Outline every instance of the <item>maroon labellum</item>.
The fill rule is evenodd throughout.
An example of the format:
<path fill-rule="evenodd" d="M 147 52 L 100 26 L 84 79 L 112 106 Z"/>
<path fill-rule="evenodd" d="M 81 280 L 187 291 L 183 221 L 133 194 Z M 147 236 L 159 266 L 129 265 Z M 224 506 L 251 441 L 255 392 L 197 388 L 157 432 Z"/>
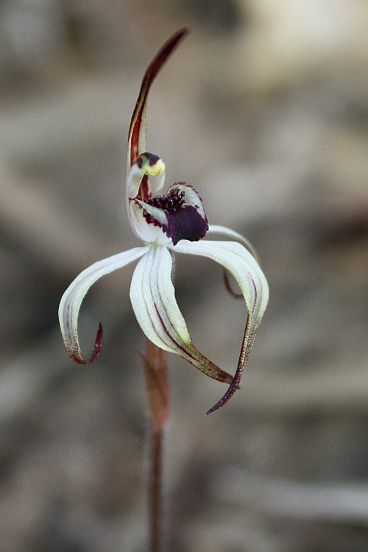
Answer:
<path fill-rule="evenodd" d="M 182 239 L 186 239 L 190 241 L 197 241 L 205 236 L 208 229 L 208 222 L 203 210 L 198 204 L 193 205 L 185 203 L 186 192 L 183 188 L 188 186 L 184 183 L 179 183 L 172 187 L 166 195 L 159 197 L 150 198 L 146 203 L 155 208 L 163 211 L 166 217 L 166 222 L 162 223 L 145 209 L 143 207 L 143 215 L 147 223 L 161 228 L 168 238 L 171 238 L 174 246 Z M 198 194 L 194 188 L 190 187 L 195 193 L 200 198 Z"/>

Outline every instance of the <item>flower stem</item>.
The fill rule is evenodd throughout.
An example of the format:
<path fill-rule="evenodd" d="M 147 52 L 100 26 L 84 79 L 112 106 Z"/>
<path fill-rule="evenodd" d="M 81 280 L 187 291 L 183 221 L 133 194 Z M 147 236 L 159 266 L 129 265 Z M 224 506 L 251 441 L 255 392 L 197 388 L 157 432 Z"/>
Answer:
<path fill-rule="evenodd" d="M 165 429 L 168 417 L 168 387 L 167 364 L 166 352 L 160 349 L 147 339 L 147 351 L 144 357 L 145 377 L 148 396 L 150 444 L 149 459 L 148 496 L 149 536 L 149 552 L 163 552 L 162 522 L 162 502 L 163 444 Z"/>

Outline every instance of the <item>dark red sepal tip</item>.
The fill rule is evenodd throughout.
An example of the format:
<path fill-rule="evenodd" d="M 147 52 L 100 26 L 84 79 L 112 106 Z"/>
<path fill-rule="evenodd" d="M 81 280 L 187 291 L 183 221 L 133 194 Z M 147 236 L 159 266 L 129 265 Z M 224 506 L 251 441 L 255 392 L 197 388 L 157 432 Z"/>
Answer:
<path fill-rule="evenodd" d="M 147 100 L 150 88 L 157 75 L 173 51 L 184 37 L 191 31 L 187 28 L 182 28 L 172 35 L 164 44 L 158 52 L 146 70 L 131 120 L 128 134 L 130 142 L 130 165 L 132 166 L 139 154 L 138 148 L 139 138 L 142 122 L 142 117 Z"/>
<path fill-rule="evenodd" d="M 241 374 L 236 373 L 234 377 L 232 382 L 226 392 L 220 400 L 210 409 L 205 413 L 208 415 L 214 412 L 227 404 L 235 393 L 240 387 L 239 388 L 239 383 L 241 378 Z"/>
<path fill-rule="evenodd" d="M 101 354 L 102 350 L 103 336 L 103 328 L 101 322 L 99 322 L 98 328 L 92 353 L 91 353 L 90 357 L 86 359 L 81 356 L 79 352 L 72 352 L 70 356 L 76 362 L 80 364 L 92 364 L 96 362 L 99 358 Z"/>
<path fill-rule="evenodd" d="M 240 389 L 240 382 L 247 363 L 248 358 L 250 353 L 251 347 L 254 341 L 255 333 L 249 334 L 250 317 L 248 315 L 239 357 L 238 364 L 235 374 L 232 381 L 227 390 L 223 396 L 212 408 L 208 410 L 206 414 L 208 415 L 214 412 L 227 404 L 238 389 Z"/>

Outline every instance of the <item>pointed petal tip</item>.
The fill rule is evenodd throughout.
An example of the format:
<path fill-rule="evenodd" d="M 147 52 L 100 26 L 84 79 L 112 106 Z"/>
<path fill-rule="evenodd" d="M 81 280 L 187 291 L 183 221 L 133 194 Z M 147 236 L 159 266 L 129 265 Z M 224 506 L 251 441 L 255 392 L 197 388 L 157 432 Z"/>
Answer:
<path fill-rule="evenodd" d="M 207 415 L 212 413 L 226 405 L 234 395 L 236 391 L 240 389 L 240 384 L 243 373 L 245 369 L 252 345 L 254 341 L 255 334 L 249 337 L 248 330 L 250 322 L 250 317 L 248 316 L 242 344 L 237 367 L 235 374 L 228 388 L 225 393 L 221 398 L 212 408 L 207 411 Z"/>
<path fill-rule="evenodd" d="M 220 371 L 220 375 L 215 379 L 220 382 L 223 383 L 231 384 L 233 380 L 233 376 L 230 374 L 221 369 L 219 369 Z"/>
<path fill-rule="evenodd" d="M 190 34 L 191 30 L 189 27 L 182 27 L 182 28 L 177 30 L 174 34 L 171 39 L 174 39 L 175 36 L 178 39 L 183 38 L 189 34 Z"/>
<path fill-rule="evenodd" d="M 170 55 L 171 51 L 186 37 L 190 34 L 191 30 L 189 27 L 182 27 L 172 34 L 169 38 L 160 49 L 160 52 L 164 51 L 166 47 L 169 51 L 168 55 Z"/>
<path fill-rule="evenodd" d="M 99 322 L 98 329 L 96 335 L 94 346 L 93 350 L 89 358 L 84 358 L 81 354 L 81 352 L 79 348 L 75 350 L 75 349 L 68 351 L 70 358 L 75 362 L 79 364 L 92 364 L 96 362 L 99 358 L 101 354 L 102 350 L 103 338 L 103 328 L 101 322 Z"/>
<path fill-rule="evenodd" d="M 157 75 L 172 53 L 182 40 L 189 32 L 189 28 L 185 27 L 175 32 L 163 45 L 158 52 L 149 65 L 145 73 L 134 111 L 131 119 L 128 136 L 128 171 L 138 157 L 139 153 L 145 149 L 145 108 L 148 96 L 151 86 Z"/>

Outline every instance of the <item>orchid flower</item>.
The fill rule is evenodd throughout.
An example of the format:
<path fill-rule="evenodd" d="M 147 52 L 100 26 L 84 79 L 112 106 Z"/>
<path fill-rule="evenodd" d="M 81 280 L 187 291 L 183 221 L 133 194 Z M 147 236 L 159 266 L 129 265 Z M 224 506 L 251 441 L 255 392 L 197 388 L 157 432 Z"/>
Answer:
<path fill-rule="evenodd" d="M 129 219 L 134 232 L 145 244 L 140 247 L 136 247 L 97 262 L 81 272 L 66 290 L 60 302 L 59 313 L 60 326 L 66 349 L 72 359 L 78 363 L 87 364 L 96 361 L 102 350 L 102 327 L 99 323 L 93 351 L 87 359 L 82 355 L 78 333 L 78 318 L 81 304 L 90 287 L 103 276 L 138 261 L 131 281 L 130 294 L 131 303 L 138 323 L 148 339 L 161 349 L 179 355 L 209 377 L 230 385 L 224 395 L 207 413 L 213 412 L 226 403 L 239 387 L 241 377 L 247 362 L 254 339 L 268 301 L 268 287 L 266 279 L 247 240 L 233 230 L 220 226 L 209 226 L 199 193 L 192 185 L 182 182 L 175 183 L 161 196 L 165 175 L 165 164 L 158 155 L 147 152 L 145 142 L 147 97 L 153 81 L 169 56 L 187 33 L 185 28 L 176 33 L 165 43 L 149 66 L 145 74 L 130 124 L 128 143 L 126 202 Z M 173 253 L 204 256 L 218 263 L 233 276 L 241 291 L 246 306 L 246 322 L 237 369 L 234 376 L 224 371 L 200 352 L 194 345 L 176 301 L 174 288 L 171 278 Z M 202 238 L 215 234 L 224 237 L 224 241 L 212 241 Z"/>

